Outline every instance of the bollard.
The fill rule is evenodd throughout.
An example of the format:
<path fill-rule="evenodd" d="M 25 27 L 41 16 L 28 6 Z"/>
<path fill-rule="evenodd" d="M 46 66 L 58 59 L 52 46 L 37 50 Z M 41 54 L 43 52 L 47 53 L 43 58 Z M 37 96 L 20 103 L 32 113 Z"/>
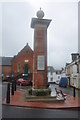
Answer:
<path fill-rule="evenodd" d="M 14 87 L 15 92 L 16 90 L 16 80 L 15 78 Z"/>
<path fill-rule="evenodd" d="M 6 103 L 10 103 L 10 83 L 8 83 L 7 86 L 7 92 L 6 99 Z"/>
<path fill-rule="evenodd" d="M 14 95 L 14 80 L 12 80 L 12 85 L 11 94 Z"/>
<path fill-rule="evenodd" d="M 73 97 L 75 97 L 75 86 L 73 86 Z"/>

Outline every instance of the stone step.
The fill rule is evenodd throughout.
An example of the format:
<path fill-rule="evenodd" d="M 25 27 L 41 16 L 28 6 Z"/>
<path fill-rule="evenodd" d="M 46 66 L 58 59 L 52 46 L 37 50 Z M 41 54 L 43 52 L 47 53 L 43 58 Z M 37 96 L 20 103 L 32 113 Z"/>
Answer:
<path fill-rule="evenodd" d="M 59 101 L 65 101 L 63 99 L 61 100 L 57 100 L 56 97 L 52 97 L 44 96 L 26 96 L 26 101 L 29 102 L 59 102 L 57 101 L 61 102 Z"/>

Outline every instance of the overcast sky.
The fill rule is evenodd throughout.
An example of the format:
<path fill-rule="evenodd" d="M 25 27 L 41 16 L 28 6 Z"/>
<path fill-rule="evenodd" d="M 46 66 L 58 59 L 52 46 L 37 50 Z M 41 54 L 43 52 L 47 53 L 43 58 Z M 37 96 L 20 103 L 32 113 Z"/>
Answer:
<path fill-rule="evenodd" d="M 54 0 L 39 0 L 41 1 L 35 0 L 25 0 L 28 2 L 4 2 L 1 7 L 1 4 L 0 7 L 0 19 L 1 17 L 1 12 L 2 14 L 2 45 L 0 44 L 0 50 L 2 46 L 2 55 L 5 56 L 13 56 L 15 55 L 28 43 L 31 47 L 33 50 L 34 35 L 34 31 L 30 26 L 32 17 L 36 17 L 36 13 L 39 9 L 41 7 L 45 14 L 44 19 L 52 19 L 52 20 L 48 28 L 47 35 L 48 39 L 47 40 L 48 60 L 48 65 L 52 66 L 56 69 L 61 69 L 61 67 L 65 67 L 66 62 L 71 62 L 71 53 L 79 52 L 78 51 L 78 3 L 76 2 L 51 2 Z M 0 21 L 0 27 L 1 25 L 1 19 Z M 1 49 L 0 51 L 0 56 L 1 54 Z M 2 12 L 1 10 L 2 7 Z"/>

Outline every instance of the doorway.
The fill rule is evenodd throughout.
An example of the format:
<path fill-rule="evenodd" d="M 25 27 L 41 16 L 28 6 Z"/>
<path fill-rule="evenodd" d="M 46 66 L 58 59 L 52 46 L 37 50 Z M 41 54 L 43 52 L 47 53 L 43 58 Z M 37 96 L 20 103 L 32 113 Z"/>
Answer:
<path fill-rule="evenodd" d="M 28 64 L 25 64 L 24 67 L 24 73 L 28 74 Z"/>

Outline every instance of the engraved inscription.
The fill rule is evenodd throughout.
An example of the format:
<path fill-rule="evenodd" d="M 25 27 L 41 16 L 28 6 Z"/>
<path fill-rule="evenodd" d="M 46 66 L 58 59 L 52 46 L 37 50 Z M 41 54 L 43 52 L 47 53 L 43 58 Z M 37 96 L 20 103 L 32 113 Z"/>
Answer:
<path fill-rule="evenodd" d="M 38 57 L 37 55 L 37 70 L 44 70 L 45 68 L 44 56 L 43 55 L 39 55 Z"/>

